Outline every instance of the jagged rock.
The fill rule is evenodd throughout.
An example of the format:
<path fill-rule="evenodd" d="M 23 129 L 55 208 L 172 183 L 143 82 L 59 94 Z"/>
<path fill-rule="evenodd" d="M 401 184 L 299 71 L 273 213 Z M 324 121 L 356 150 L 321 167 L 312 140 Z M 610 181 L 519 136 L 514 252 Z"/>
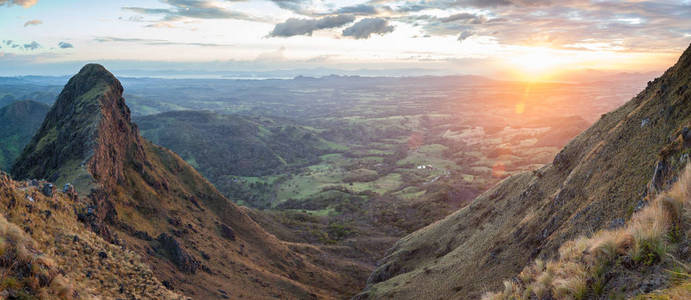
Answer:
<path fill-rule="evenodd" d="M 555 157 L 553 161 L 553 165 L 562 171 L 568 169 L 570 162 L 565 151 L 561 150 Z"/>
<path fill-rule="evenodd" d="M 53 184 L 49 183 L 45 183 L 42 189 L 42 193 L 47 197 L 53 197 L 54 192 L 55 188 L 54 188 Z"/>
<path fill-rule="evenodd" d="M 223 237 L 229 240 L 234 241 L 236 240 L 236 237 L 234 231 L 228 226 L 224 224 L 220 224 L 220 230 Z"/>
<path fill-rule="evenodd" d="M 143 231 L 136 231 L 133 235 L 134 237 L 147 241 L 152 241 L 153 239 L 147 232 Z"/>
<path fill-rule="evenodd" d="M 201 265 L 199 261 L 197 260 L 183 249 L 175 238 L 165 233 L 161 233 L 156 239 L 160 245 L 157 249 L 156 247 L 157 252 L 163 255 L 176 265 L 178 269 L 186 273 L 193 274 L 199 269 Z"/>
<path fill-rule="evenodd" d="M 75 201 L 78 199 L 78 195 L 74 186 L 69 183 L 68 183 L 64 185 L 62 192 L 67 195 L 70 196 L 68 197 L 74 201 Z"/>
<path fill-rule="evenodd" d="M 173 287 L 169 280 L 163 280 L 162 283 L 167 289 L 172 290 L 173 290 Z"/>
<path fill-rule="evenodd" d="M 660 190 L 664 184 L 663 179 L 664 178 L 664 174 L 667 168 L 665 162 L 663 161 L 658 161 L 655 167 L 653 174 L 653 176 L 650 183 L 650 189 L 656 191 Z"/>

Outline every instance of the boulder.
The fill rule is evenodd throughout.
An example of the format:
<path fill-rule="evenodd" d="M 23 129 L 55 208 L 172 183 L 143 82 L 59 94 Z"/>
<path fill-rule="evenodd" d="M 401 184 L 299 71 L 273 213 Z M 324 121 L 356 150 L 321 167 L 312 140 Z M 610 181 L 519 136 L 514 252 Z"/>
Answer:
<path fill-rule="evenodd" d="M 229 240 L 234 241 L 236 240 L 236 237 L 234 231 L 228 226 L 224 224 L 220 224 L 220 227 L 221 235 L 225 238 Z"/>
<path fill-rule="evenodd" d="M 54 185 L 50 183 L 47 183 L 43 185 L 42 192 L 46 197 L 53 197 L 55 190 L 55 189 Z"/>
<path fill-rule="evenodd" d="M 161 233 L 157 238 L 159 245 L 156 249 L 158 253 L 164 256 L 177 266 L 180 271 L 190 274 L 194 274 L 201 265 L 199 261 L 182 248 L 178 241 L 173 237 L 165 233 Z"/>

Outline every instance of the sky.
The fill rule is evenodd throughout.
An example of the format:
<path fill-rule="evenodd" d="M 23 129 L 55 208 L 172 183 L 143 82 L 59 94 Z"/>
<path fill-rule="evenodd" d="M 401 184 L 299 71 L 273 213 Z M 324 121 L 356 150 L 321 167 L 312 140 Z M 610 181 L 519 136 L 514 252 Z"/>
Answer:
<path fill-rule="evenodd" d="M 141 1 L 37 0 L 0 0 L 0 75 L 66 75 L 74 72 L 85 62 L 99 62 L 112 69 L 134 72 L 144 70 L 178 73 L 261 72 L 296 69 L 306 72 L 317 69 L 361 71 L 374 70 L 398 75 L 443 74 L 471 74 L 500 77 L 545 79 L 562 73 L 589 70 L 628 72 L 660 71 L 671 65 L 691 41 L 691 0 L 642 1 L 638 0 L 431 0 L 409 1 L 379 0 L 147 0 Z"/>

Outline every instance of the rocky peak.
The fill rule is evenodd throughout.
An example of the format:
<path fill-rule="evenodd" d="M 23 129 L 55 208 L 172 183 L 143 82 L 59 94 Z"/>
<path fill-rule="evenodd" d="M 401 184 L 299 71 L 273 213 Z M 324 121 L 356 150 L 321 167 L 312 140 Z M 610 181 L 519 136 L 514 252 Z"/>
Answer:
<path fill-rule="evenodd" d="M 123 179 L 123 164 L 129 160 L 145 161 L 145 158 L 137 128 L 130 120 L 130 112 L 122 96 L 123 88 L 119 81 L 100 64 L 88 64 L 69 80 L 37 133 L 21 155 L 12 170 L 13 175 L 18 178 L 42 178 L 62 184 L 72 182 L 79 189 L 87 189 L 96 184 L 112 186 Z"/>

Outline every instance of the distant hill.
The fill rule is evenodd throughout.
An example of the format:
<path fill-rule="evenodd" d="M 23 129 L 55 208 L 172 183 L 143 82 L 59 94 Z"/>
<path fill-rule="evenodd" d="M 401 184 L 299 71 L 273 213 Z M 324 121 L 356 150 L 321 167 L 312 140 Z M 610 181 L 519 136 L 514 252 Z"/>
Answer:
<path fill-rule="evenodd" d="M 248 190 L 235 182 L 238 176 L 255 177 L 281 174 L 319 163 L 321 155 L 337 152 L 328 141 L 321 138 L 316 130 L 294 125 L 291 121 L 236 115 L 226 115 L 205 111 L 175 111 L 135 118 L 143 136 L 157 144 L 167 147 L 177 153 L 187 162 L 193 166 L 220 190 L 224 195 L 233 199 L 240 199 L 256 207 L 264 207 L 271 203 L 270 199 L 256 195 L 257 191 Z"/>
<path fill-rule="evenodd" d="M 46 179 L 62 187 L 70 182 L 79 194 L 70 201 L 69 214 L 74 214 L 84 226 L 65 225 L 82 234 L 86 227 L 100 238 L 137 254 L 150 266 L 155 278 L 151 284 L 160 282 L 170 290 L 200 299 L 224 298 L 265 299 L 273 297 L 294 299 L 331 298 L 351 292 L 361 284 L 348 277 L 347 271 L 355 267 L 341 260 L 324 261 L 322 251 L 309 246 L 283 242 L 267 232 L 250 218 L 245 208 L 239 207 L 219 193 L 212 185 L 176 154 L 141 137 L 135 124 L 131 122 L 129 110 L 122 95 L 123 87 L 113 75 L 100 65 L 88 64 L 69 80 L 38 131 L 12 168 L 12 175 L 17 179 Z M 37 222 L 23 223 L 34 240 L 53 235 Z M 94 291 L 98 297 L 107 297 L 112 293 L 127 297 L 124 288 L 105 291 Z M 92 276 L 89 268 L 75 268 L 79 278 Z M 105 251 L 91 254 L 104 260 L 113 255 Z M 56 255 L 61 257 L 72 253 L 53 248 Z M 104 282 L 121 280 L 111 276 L 101 278 Z M 18 223 L 25 219 L 16 217 L 9 220 Z M 13 191 L 21 195 L 22 190 L 16 186 Z M 148 290 L 147 286 L 143 284 L 136 289 Z"/>
<path fill-rule="evenodd" d="M 0 107 L 0 170 L 8 170 L 24 148 L 30 141 L 36 131 L 40 127 L 42 122 L 50 108 L 48 105 L 30 100 L 13 102 L 4 107 Z"/>
<path fill-rule="evenodd" d="M 216 178 L 229 175 L 244 176 L 262 176 L 283 172 L 287 169 L 313 164 L 319 161 L 319 156 L 333 151 L 328 142 L 318 137 L 318 132 L 288 122 L 282 123 L 271 119 L 236 115 L 224 115 L 206 111 L 175 111 L 135 118 L 142 135 L 153 142 L 171 149 L 209 178 Z"/>
<path fill-rule="evenodd" d="M 657 289 L 673 288 L 681 281 L 688 288 L 688 257 L 689 207 L 678 208 L 679 202 L 688 205 L 688 199 L 655 201 L 678 179 L 689 159 L 691 147 L 691 52 L 691 46 L 673 67 L 666 71 L 662 77 L 649 82 L 647 88 L 620 108 L 604 115 L 591 127 L 576 137 L 556 155 L 552 163 L 537 170 L 509 177 L 455 213 L 399 240 L 368 280 L 368 288 L 355 299 L 478 299 L 487 290 L 503 290 L 507 292 L 489 296 L 501 299 L 517 299 L 513 291 L 521 291 L 520 297 L 531 299 L 587 299 L 626 298 Z M 627 241 L 616 241 L 615 246 L 609 248 L 592 245 L 601 242 L 612 242 L 610 238 L 590 240 L 577 238 L 605 229 L 622 227 L 638 211 L 649 205 L 661 205 L 668 202 L 668 208 L 652 210 L 663 215 L 654 217 L 665 221 L 661 223 L 650 222 L 650 213 L 643 213 L 634 220 L 633 228 L 642 228 Z M 536 267 L 532 276 L 517 277 L 535 259 L 550 260 L 561 259 L 565 268 L 551 268 L 554 272 L 544 272 L 544 267 Z M 613 265 L 594 263 L 584 250 L 604 249 L 619 259 L 610 261 Z M 533 290 L 516 287 L 524 282 L 531 283 L 539 274 L 547 274 L 539 278 L 545 287 L 539 295 Z M 667 272 L 672 265 L 677 275 Z M 583 270 L 580 264 L 590 266 Z"/>

